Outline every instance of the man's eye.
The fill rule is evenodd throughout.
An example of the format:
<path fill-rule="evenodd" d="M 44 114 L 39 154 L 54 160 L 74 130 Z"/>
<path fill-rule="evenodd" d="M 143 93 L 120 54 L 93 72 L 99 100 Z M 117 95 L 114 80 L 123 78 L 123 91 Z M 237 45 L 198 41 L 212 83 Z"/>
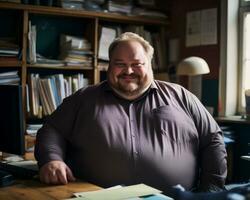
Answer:
<path fill-rule="evenodd" d="M 139 68 L 144 66 L 145 63 L 137 63 L 132 65 L 134 67 L 135 67 Z"/>
<path fill-rule="evenodd" d="M 122 67 L 120 68 L 125 67 L 126 67 L 126 65 L 122 63 L 116 63 L 115 66 L 118 67 Z"/>

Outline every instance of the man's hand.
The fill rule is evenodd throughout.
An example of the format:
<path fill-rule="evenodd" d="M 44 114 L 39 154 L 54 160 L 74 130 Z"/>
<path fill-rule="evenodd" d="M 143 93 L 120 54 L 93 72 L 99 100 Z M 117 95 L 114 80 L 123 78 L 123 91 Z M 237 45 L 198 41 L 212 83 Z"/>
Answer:
<path fill-rule="evenodd" d="M 50 184 L 66 184 L 70 181 L 75 181 L 75 177 L 74 177 L 72 172 L 70 168 L 62 161 L 50 161 L 41 167 L 39 172 L 40 180 L 45 183 Z"/>

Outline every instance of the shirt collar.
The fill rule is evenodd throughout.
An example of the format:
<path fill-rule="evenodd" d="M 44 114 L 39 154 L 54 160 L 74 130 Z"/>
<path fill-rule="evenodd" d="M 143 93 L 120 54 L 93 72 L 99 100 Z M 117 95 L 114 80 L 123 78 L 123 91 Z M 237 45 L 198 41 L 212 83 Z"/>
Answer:
<path fill-rule="evenodd" d="M 150 89 L 154 89 L 158 90 L 158 88 L 156 84 L 155 80 L 154 80 L 151 85 L 150 88 Z"/>

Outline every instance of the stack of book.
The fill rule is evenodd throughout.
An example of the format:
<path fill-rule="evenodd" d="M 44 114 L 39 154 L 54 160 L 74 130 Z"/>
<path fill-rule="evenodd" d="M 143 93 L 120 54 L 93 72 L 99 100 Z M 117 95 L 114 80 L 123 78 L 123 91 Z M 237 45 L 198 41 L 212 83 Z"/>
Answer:
<path fill-rule="evenodd" d="M 130 14 L 132 11 L 133 6 L 130 0 L 108 0 L 106 4 L 106 7 L 109 12 L 113 12 L 125 14 Z"/>
<path fill-rule="evenodd" d="M 8 71 L 10 72 L 6 72 L 0 73 L 0 84 L 19 84 L 20 80 L 20 78 L 18 74 L 18 71 Z"/>
<path fill-rule="evenodd" d="M 42 127 L 42 124 L 27 124 L 26 133 L 26 134 L 31 136 L 34 137 L 37 135 L 37 131 Z"/>
<path fill-rule="evenodd" d="M 42 67 L 60 67 L 65 66 L 65 65 L 64 61 L 55 59 L 50 59 L 46 58 L 43 56 L 39 54 L 36 54 L 36 63 L 32 64 L 36 66 L 36 65 Z"/>
<path fill-rule="evenodd" d="M 162 12 L 151 10 L 139 7 L 134 7 L 132 11 L 132 14 L 138 16 L 143 16 L 151 18 L 161 18 L 166 20 L 168 18 L 166 14 Z"/>
<path fill-rule="evenodd" d="M 62 8 L 69 9 L 76 9 L 80 10 L 84 8 L 84 4 L 85 0 L 59 0 L 59 4 Z"/>
<path fill-rule="evenodd" d="M 109 66 L 109 62 L 99 60 L 98 63 L 97 68 L 101 71 L 107 71 Z"/>
<path fill-rule="evenodd" d="M 93 67 L 93 52 L 91 51 L 92 47 L 90 42 L 86 39 L 73 36 L 67 35 L 62 34 L 60 37 L 60 54 L 59 58 L 65 62 L 67 66 L 76 66 L 89 67 Z"/>
<path fill-rule="evenodd" d="M 14 39 L 12 38 L 0 38 L 0 61 L 18 61 L 19 49 L 20 49 L 18 45 L 13 42 Z"/>

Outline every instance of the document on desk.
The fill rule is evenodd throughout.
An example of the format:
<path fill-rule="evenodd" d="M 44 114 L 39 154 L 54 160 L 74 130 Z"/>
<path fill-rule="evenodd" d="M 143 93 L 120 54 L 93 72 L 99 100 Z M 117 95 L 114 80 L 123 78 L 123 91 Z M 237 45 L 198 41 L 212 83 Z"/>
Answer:
<path fill-rule="evenodd" d="M 117 187 L 110 189 L 106 189 L 95 191 L 88 192 L 76 193 L 74 194 L 78 197 L 76 198 L 71 198 L 70 200 L 121 200 L 135 200 L 139 199 L 152 200 L 169 200 L 173 199 L 163 195 L 161 193 L 160 195 L 161 191 L 151 187 L 144 184 L 136 184 L 138 185 L 134 185 L 122 187 Z"/>

